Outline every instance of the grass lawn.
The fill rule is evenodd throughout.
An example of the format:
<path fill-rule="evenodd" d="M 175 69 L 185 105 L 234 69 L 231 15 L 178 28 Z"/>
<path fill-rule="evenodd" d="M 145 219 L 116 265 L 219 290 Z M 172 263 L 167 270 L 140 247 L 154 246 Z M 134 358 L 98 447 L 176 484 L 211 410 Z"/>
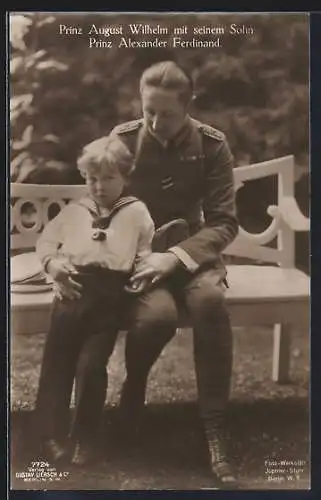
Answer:
<path fill-rule="evenodd" d="M 40 459 L 30 455 L 30 425 L 37 387 L 44 336 L 21 336 L 13 339 L 11 361 L 11 438 L 12 488 L 17 489 L 75 489 L 94 490 L 199 489 L 212 487 L 207 461 L 207 453 L 197 414 L 196 393 L 192 351 L 192 339 L 190 330 L 178 333 L 165 349 L 151 372 L 147 397 L 149 405 L 143 435 L 136 446 L 121 442 L 115 434 L 113 420 L 124 374 L 124 336 L 120 337 L 110 363 L 110 385 L 107 397 L 102 439 L 104 454 L 102 462 L 82 471 L 67 465 L 68 478 L 61 480 L 56 479 L 51 482 L 31 483 L 15 478 L 16 472 L 26 471 L 30 461 Z M 294 331 L 291 362 L 291 384 L 277 385 L 271 381 L 272 332 L 269 328 L 252 329 L 234 329 L 235 344 L 234 371 L 228 419 L 230 453 L 234 460 L 240 478 L 246 489 L 309 489 L 309 340 L 306 332 Z M 269 469 L 281 467 L 280 460 L 301 461 L 299 469 L 291 473 L 290 468 L 294 466 L 288 463 L 282 473 L 271 473 Z"/>

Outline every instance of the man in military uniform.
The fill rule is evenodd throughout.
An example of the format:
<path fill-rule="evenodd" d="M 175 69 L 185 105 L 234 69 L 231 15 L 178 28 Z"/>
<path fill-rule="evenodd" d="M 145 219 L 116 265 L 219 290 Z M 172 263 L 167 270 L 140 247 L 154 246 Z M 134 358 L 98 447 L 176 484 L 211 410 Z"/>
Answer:
<path fill-rule="evenodd" d="M 236 215 L 232 168 L 233 158 L 223 133 L 191 118 L 187 111 L 193 94 L 192 82 L 183 70 L 174 63 L 165 61 L 152 66 L 143 73 L 140 84 L 143 118 L 116 126 L 112 132 L 120 137 L 135 156 L 135 168 L 131 184 L 132 192 L 146 203 L 157 228 L 173 219 L 182 218 L 188 221 L 190 236 L 164 253 L 154 253 L 146 260 L 145 267 L 132 278 L 133 282 L 146 278 L 151 279 L 156 286 L 137 300 L 134 319 L 127 338 L 126 351 L 127 378 L 122 393 L 121 404 L 131 416 L 144 403 L 146 383 L 149 371 L 165 345 L 175 333 L 177 325 L 177 309 L 181 306 L 187 309 L 194 329 L 194 350 L 200 410 L 209 445 L 212 469 L 217 479 L 224 485 L 235 485 L 235 481 L 227 460 L 223 432 L 225 411 L 228 400 L 232 365 L 232 333 L 224 296 L 224 282 L 226 274 L 221 255 L 222 250 L 236 237 L 238 226 Z"/>
<path fill-rule="evenodd" d="M 135 168 L 131 182 L 131 192 L 146 203 L 156 227 L 178 218 L 186 219 L 189 227 L 188 237 L 172 246 L 165 252 L 155 252 L 148 257 L 138 273 L 132 277 L 133 283 L 146 279 L 154 283 L 152 288 L 136 298 L 134 312 L 126 343 L 126 359 L 127 377 L 123 387 L 120 407 L 132 420 L 144 406 L 147 379 L 151 368 L 166 344 L 174 336 L 177 326 L 178 312 L 182 307 L 188 312 L 194 331 L 194 353 L 200 411 L 209 447 L 212 471 L 218 483 L 224 487 L 236 487 L 236 480 L 226 457 L 224 430 L 225 413 L 229 395 L 232 365 L 232 333 L 224 295 L 224 286 L 226 274 L 221 253 L 233 240 L 238 232 L 233 181 L 233 158 L 223 133 L 191 118 L 188 112 L 193 93 L 192 82 L 186 73 L 177 65 L 169 60 L 149 67 L 142 75 L 140 84 L 143 118 L 116 126 L 111 133 L 118 135 L 135 157 Z"/>

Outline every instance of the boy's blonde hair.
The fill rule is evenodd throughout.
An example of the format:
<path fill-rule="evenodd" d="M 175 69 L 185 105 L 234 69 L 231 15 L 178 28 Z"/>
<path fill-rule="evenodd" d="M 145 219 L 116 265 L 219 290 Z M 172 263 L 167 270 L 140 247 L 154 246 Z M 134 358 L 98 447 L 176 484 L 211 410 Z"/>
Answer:
<path fill-rule="evenodd" d="M 134 168 L 134 158 L 124 143 L 115 135 L 111 135 L 94 141 L 85 146 L 80 157 L 77 159 L 77 166 L 82 176 L 85 177 L 89 169 L 100 170 L 109 169 L 118 170 L 125 179 L 128 179 Z"/>
<path fill-rule="evenodd" d="M 140 92 L 141 94 L 145 86 L 158 87 L 167 90 L 176 90 L 182 102 L 186 104 L 190 101 L 193 95 L 193 83 L 191 78 L 183 68 L 173 61 L 162 61 L 154 64 L 147 68 L 143 73 L 140 80 Z"/>

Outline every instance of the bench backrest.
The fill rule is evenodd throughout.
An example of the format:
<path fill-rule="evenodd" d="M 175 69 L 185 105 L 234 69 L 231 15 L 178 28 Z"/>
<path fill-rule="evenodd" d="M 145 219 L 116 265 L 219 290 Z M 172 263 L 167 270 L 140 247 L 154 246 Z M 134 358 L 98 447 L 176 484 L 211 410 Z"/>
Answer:
<path fill-rule="evenodd" d="M 44 226 L 65 204 L 82 196 L 85 191 L 85 185 L 42 185 L 11 183 L 10 187 L 11 215 L 11 250 L 33 248 Z M 295 246 L 294 233 L 286 223 L 282 220 L 276 206 L 272 206 L 267 210 L 272 219 L 271 224 L 262 233 L 252 234 L 240 227 L 239 234 L 235 240 L 224 252 L 227 255 L 237 256 L 274 263 L 284 267 L 294 267 L 295 257 Z M 277 206 L 281 205 L 283 198 L 294 198 L 294 156 L 286 156 L 277 159 L 240 167 L 234 169 L 235 181 L 235 190 L 240 189 L 246 182 L 274 175 L 278 175 L 278 197 Z M 270 246 L 274 240 L 276 245 Z"/>

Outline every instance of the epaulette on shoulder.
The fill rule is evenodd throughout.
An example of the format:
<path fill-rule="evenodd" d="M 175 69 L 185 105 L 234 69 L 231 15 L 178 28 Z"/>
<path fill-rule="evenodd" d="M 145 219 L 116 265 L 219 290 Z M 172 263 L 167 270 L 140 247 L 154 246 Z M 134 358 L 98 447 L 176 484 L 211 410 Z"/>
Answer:
<path fill-rule="evenodd" d="M 203 124 L 199 122 L 198 127 L 201 132 L 205 135 L 219 141 L 223 141 L 225 138 L 225 134 L 222 132 L 216 129 L 215 128 L 205 124 Z"/>
<path fill-rule="evenodd" d="M 141 127 L 143 123 L 143 119 L 136 119 L 138 120 L 134 120 L 117 125 L 114 129 L 113 132 L 119 134 L 123 134 L 129 132 L 131 132 L 137 130 Z"/>

